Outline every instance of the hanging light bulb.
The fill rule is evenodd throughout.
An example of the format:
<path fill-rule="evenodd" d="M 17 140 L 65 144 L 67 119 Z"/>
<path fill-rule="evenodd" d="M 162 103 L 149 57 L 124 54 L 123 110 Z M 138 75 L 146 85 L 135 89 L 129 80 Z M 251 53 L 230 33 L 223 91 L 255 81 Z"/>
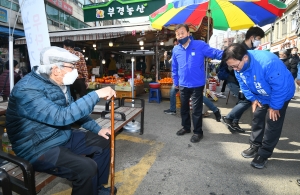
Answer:
<path fill-rule="evenodd" d="M 94 49 L 96 46 L 95 42 L 93 45 Z"/>
<path fill-rule="evenodd" d="M 85 48 L 84 47 L 82 51 L 85 52 Z"/>
<path fill-rule="evenodd" d="M 111 47 L 113 46 L 113 42 L 111 40 L 109 43 L 110 48 Z"/>
<path fill-rule="evenodd" d="M 144 50 L 144 47 L 142 46 L 139 48 L 142 50 Z"/>
<path fill-rule="evenodd" d="M 160 45 L 164 45 L 164 42 L 162 41 L 161 40 Z"/>
<path fill-rule="evenodd" d="M 88 57 L 85 57 L 86 62 L 88 59 Z"/>
<path fill-rule="evenodd" d="M 131 61 L 134 62 L 135 60 L 134 56 L 133 58 L 132 56 Z"/>
<path fill-rule="evenodd" d="M 140 40 L 139 43 L 139 45 L 142 45 L 140 46 L 144 45 L 144 41 L 142 40 Z"/>
<path fill-rule="evenodd" d="M 95 46 L 94 48 L 95 52 L 97 49 Z"/>
<path fill-rule="evenodd" d="M 106 62 L 104 58 L 102 61 L 102 64 L 105 64 Z"/>

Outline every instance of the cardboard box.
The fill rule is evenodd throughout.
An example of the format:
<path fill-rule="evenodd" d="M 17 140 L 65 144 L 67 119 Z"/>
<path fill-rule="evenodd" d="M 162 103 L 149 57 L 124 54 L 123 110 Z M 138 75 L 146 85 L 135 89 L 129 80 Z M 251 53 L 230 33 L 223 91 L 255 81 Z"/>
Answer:
<path fill-rule="evenodd" d="M 218 99 L 216 95 L 211 91 L 208 89 L 207 90 L 207 94 L 211 97 L 212 97 L 214 101 L 217 101 Z"/>

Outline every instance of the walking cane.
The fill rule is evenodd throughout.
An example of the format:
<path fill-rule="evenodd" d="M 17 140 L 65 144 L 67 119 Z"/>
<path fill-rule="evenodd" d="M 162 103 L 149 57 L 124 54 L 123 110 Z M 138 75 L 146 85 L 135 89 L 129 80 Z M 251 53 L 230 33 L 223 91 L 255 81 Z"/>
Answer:
<path fill-rule="evenodd" d="M 114 131 L 114 97 L 112 97 L 111 100 L 111 160 L 110 164 L 111 180 L 111 193 L 109 194 L 114 195 L 114 145 L 115 141 L 113 140 L 115 140 Z"/>

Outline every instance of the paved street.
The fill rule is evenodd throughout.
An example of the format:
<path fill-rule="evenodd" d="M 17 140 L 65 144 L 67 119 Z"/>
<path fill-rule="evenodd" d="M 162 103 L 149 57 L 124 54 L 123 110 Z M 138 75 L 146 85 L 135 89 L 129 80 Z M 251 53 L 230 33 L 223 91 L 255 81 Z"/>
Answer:
<path fill-rule="evenodd" d="M 249 146 L 248 142 L 250 131 L 251 114 L 250 109 L 245 113 L 240 121 L 240 126 L 245 129 L 246 133 L 232 133 L 220 122 L 216 122 L 213 114 L 203 119 L 204 139 L 199 143 L 194 144 L 189 141 L 192 134 L 177 136 L 175 132 L 181 128 L 181 121 L 178 111 L 176 116 L 163 114 L 163 110 L 168 108 L 169 104 L 168 100 L 159 103 L 146 103 L 145 114 L 145 132 L 143 136 L 136 133 L 122 132 L 116 136 L 116 162 L 115 166 L 116 172 L 115 182 L 118 189 L 118 195 L 224 195 L 275 195 L 293 195 L 300 194 L 300 187 L 295 182 L 300 176 L 300 143 L 299 128 L 300 92 L 296 92 L 296 99 L 290 102 L 285 119 L 284 127 L 281 138 L 272 156 L 263 170 L 255 169 L 250 166 L 251 159 L 244 158 L 239 154 Z M 54 194 L 59 195 L 71 193 L 70 183 L 63 179 L 58 178 L 45 188 L 39 194 Z M 238 100 L 230 94 L 229 104 L 225 105 L 226 99 L 220 99 L 215 103 L 220 109 L 222 115 L 226 115 Z M 142 96 L 147 102 L 147 94 Z"/>

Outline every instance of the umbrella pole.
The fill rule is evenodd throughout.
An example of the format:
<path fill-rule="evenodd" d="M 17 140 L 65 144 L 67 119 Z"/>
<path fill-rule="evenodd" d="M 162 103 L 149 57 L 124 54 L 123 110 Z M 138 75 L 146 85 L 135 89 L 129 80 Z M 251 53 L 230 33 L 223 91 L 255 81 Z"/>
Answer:
<path fill-rule="evenodd" d="M 205 80 L 204 93 L 206 94 L 204 94 L 207 98 L 207 91 L 206 93 L 207 89 L 207 84 L 206 84 L 208 72 L 208 61 L 206 57 L 205 64 L 206 64 L 205 69 Z M 210 8 L 207 12 L 208 14 L 207 13 L 208 17 L 208 26 L 207 30 L 208 28 L 207 35 L 207 44 L 209 44 L 210 30 L 210 15 L 211 13 Z"/>
<path fill-rule="evenodd" d="M 110 165 L 111 181 L 111 193 L 109 194 L 114 195 L 114 173 L 115 169 L 114 162 L 114 154 L 115 156 L 114 151 L 115 151 L 114 147 L 115 149 L 114 143 L 115 143 L 114 126 L 114 97 L 112 97 L 111 102 L 111 156 Z"/>

